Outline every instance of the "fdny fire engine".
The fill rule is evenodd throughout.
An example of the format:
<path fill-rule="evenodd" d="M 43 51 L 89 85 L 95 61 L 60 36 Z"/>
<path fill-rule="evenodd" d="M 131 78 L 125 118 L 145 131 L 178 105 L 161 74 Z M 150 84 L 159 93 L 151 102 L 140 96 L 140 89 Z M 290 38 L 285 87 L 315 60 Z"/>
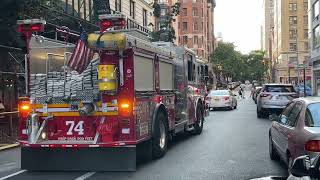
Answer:
<path fill-rule="evenodd" d="M 40 41 L 35 37 L 31 38 L 30 58 L 27 69 L 27 86 L 29 97 L 19 99 L 20 120 L 19 135 L 21 145 L 21 168 L 29 170 L 79 170 L 110 171 L 135 171 L 137 155 L 142 148 L 144 155 L 150 154 L 154 158 L 159 158 L 165 155 L 169 138 L 180 132 L 191 132 L 191 134 L 201 134 L 205 117 L 209 113 L 205 106 L 207 66 L 203 63 L 197 60 L 195 53 L 188 48 L 176 46 L 170 43 L 156 42 L 151 42 L 147 35 L 135 29 L 124 29 L 126 19 L 120 15 L 101 15 L 101 31 L 89 34 L 88 39 L 88 46 L 97 53 L 84 72 L 79 74 L 66 68 L 66 63 L 74 45 L 45 38 Z"/>

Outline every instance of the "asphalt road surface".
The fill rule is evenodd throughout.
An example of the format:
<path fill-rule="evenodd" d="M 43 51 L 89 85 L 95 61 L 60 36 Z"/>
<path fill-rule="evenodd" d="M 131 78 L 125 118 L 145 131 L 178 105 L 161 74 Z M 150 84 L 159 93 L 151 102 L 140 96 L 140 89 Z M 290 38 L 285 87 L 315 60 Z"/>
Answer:
<path fill-rule="evenodd" d="M 92 180 L 122 180 L 126 179 L 143 180 L 218 180 L 238 180 L 255 178 L 273 175 L 282 176 L 286 176 L 286 168 L 281 163 L 270 161 L 268 153 L 268 130 L 271 122 L 267 119 L 257 119 L 256 114 L 255 105 L 250 98 L 238 100 L 238 110 L 229 111 L 225 110 L 211 112 L 209 117 L 206 120 L 204 129 L 202 134 L 198 136 L 182 135 L 175 137 L 170 144 L 167 154 L 163 158 L 139 165 L 136 172 L 34 172 L 22 171 L 19 167 L 20 149 L 18 148 L 0 152 L 0 180 L 6 179 L 15 180 L 21 179 L 26 180 L 74 179 L 81 180 L 87 179 Z"/>

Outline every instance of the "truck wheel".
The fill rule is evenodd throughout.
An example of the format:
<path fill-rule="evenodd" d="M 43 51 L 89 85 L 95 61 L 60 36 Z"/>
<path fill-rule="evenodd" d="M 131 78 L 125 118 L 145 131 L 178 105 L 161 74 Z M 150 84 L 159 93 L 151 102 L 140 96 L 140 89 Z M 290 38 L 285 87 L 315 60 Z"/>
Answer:
<path fill-rule="evenodd" d="M 198 105 L 196 113 L 197 115 L 197 120 L 194 125 L 194 127 L 193 134 L 194 134 L 198 135 L 202 133 L 203 127 L 203 122 L 204 120 L 202 112 L 200 106 Z"/>
<path fill-rule="evenodd" d="M 167 149 L 168 141 L 168 129 L 166 123 L 166 118 L 164 114 L 162 113 L 158 113 L 155 124 L 155 126 L 152 143 L 152 156 L 154 159 L 162 157 L 166 153 Z"/>

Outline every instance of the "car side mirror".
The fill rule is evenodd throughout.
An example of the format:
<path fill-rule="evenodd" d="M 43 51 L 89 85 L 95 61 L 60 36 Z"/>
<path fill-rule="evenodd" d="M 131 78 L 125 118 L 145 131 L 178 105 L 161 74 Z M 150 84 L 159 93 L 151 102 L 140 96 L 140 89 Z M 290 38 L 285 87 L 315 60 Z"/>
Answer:
<path fill-rule="evenodd" d="M 269 116 L 269 120 L 278 122 L 279 120 L 279 116 L 276 114 L 272 114 L 270 115 Z"/>
<path fill-rule="evenodd" d="M 297 177 L 310 176 L 311 170 L 312 168 L 310 158 L 308 155 L 304 155 L 304 156 L 297 157 L 294 161 L 292 167 L 291 166 L 291 171 L 292 175 L 296 176 Z"/>

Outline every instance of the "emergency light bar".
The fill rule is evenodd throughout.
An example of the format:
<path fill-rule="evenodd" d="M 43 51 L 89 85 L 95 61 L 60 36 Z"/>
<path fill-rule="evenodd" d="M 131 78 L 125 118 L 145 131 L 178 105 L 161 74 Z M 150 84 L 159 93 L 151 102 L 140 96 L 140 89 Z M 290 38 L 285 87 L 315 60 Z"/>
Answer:
<path fill-rule="evenodd" d="M 126 26 L 126 19 L 124 15 L 120 14 L 102 14 L 104 15 L 99 15 L 100 23 L 100 31 L 103 32 L 107 29 L 112 28 L 112 27 L 120 29 Z"/>
<path fill-rule="evenodd" d="M 22 33 L 27 32 L 40 32 L 44 31 L 44 26 L 46 23 L 46 21 L 42 19 L 28 19 L 26 20 L 18 20 L 17 22 L 18 28 L 18 32 Z"/>

